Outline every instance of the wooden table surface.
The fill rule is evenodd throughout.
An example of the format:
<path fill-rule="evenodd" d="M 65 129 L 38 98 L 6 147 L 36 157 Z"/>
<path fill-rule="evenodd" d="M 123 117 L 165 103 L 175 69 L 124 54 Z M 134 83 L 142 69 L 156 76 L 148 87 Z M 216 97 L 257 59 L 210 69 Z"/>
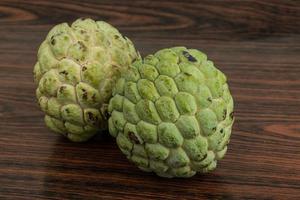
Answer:
<path fill-rule="evenodd" d="M 0 199 L 134 199 L 296 199 L 300 199 L 300 0 L 275 0 L 262 1 L 241 0 L 193 1 L 157 0 L 123 1 L 117 0 L 81 1 L 0 0 Z M 140 171 L 126 159 L 118 149 L 113 139 L 105 133 L 89 142 L 81 144 L 72 143 L 48 130 L 43 124 L 43 115 L 35 101 L 35 86 L 33 82 L 32 71 L 38 47 L 52 26 L 61 22 L 71 22 L 80 17 L 91 17 L 98 20 L 105 20 L 117 27 L 124 34 L 131 38 L 143 56 L 165 47 L 182 45 L 203 50 L 228 77 L 235 103 L 236 120 L 227 154 L 213 173 L 204 175 L 199 174 L 189 179 L 165 179 Z"/>

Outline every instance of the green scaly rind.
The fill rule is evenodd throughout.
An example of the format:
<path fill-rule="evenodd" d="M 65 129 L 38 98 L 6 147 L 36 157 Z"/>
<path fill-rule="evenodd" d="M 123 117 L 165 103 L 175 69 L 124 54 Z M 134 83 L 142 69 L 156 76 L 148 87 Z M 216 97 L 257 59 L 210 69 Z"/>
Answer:
<path fill-rule="evenodd" d="M 111 94 L 112 89 L 117 79 L 120 75 L 120 70 L 129 66 L 134 60 L 139 59 L 139 55 L 136 51 L 131 41 L 127 38 L 122 36 L 117 29 L 105 22 L 101 21 L 95 21 L 91 19 L 78 19 L 70 26 L 66 23 L 59 24 L 52 28 L 48 34 L 45 41 L 41 45 L 38 52 L 38 60 L 34 68 L 34 79 L 38 86 L 36 94 L 40 107 L 45 113 L 45 123 L 53 131 L 64 135 L 74 142 L 81 142 L 87 140 L 100 131 L 107 128 L 107 107 Z"/>
<path fill-rule="evenodd" d="M 114 88 L 113 96 L 109 104 L 109 111 L 111 115 L 109 119 L 109 126 L 110 134 L 115 137 L 119 147 L 129 160 L 136 164 L 139 168 L 145 171 L 152 171 L 163 177 L 191 177 L 198 172 L 203 173 L 210 172 L 216 168 L 217 161 L 225 155 L 231 133 L 233 121 L 233 100 L 226 82 L 226 76 L 214 66 L 212 62 L 208 60 L 205 54 L 197 50 L 183 47 L 173 47 L 175 48 L 164 49 L 132 64 L 130 69 L 124 72 Z"/>

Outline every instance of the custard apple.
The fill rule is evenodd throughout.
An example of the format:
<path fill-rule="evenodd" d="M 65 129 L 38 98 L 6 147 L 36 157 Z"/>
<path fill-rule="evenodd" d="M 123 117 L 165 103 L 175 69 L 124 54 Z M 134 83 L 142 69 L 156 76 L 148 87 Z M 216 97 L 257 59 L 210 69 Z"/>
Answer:
<path fill-rule="evenodd" d="M 107 128 L 107 108 L 112 89 L 120 73 L 120 68 L 128 68 L 133 61 L 139 58 L 139 54 L 135 49 L 132 43 L 128 38 L 121 35 L 117 29 L 105 22 L 101 21 L 95 21 L 91 19 L 78 19 L 70 26 L 66 23 L 59 24 L 52 28 L 38 50 L 38 60 L 34 67 L 34 79 L 38 86 L 36 90 L 36 94 L 40 107 L 45 113 L 45 122 L 48 127 L 55 132 L 63 134 L 71 140 L 77 142 L 86 141 L 98 132 Z"/>
<path fill-rule="evenodd" d="M 108 122 L 110 134 L 116 138 L 117 145 L 126 156 L 141 169 L 148 172 L 152 171 L 163 177 L 191 177 L 198 172 L 203 173 L 210 172 L 216 168 L 217 162 L 226 153 L 233 123 L 233 100 L 226 82 L 226 76 L 214 66 L 213 62 L 208 60 L 206 55 L 200 51 L 183 47 L 176 47 L 161 50 L 153 55 L 148 55 L 142 60 L 137 60 L 131 65 L 129 70 L 125 71 L 118 80 L 113 90 L 113 96 L 110 100 L 108 110 L 111 115 Z"/>

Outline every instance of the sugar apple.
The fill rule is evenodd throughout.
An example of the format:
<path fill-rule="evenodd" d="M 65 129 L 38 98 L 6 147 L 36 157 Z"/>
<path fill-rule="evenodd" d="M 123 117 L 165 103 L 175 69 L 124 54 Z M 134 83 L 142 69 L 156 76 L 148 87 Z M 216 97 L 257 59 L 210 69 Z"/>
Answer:
<path fill-rule="evenodd" d="M 161 50 L 153 55 L 149 55 L 142 60 L 138 60 L 131 65 L 130 69 L 124 72 L 117 82 L 113 90 L 113 96 L 110 100 L 108 110 L 111 115 L 108 122 L 110 134 L 116 138 L 117 145 L 127 158 L 144 171 L 152 171 L 163 177 L 191 177 L 197 172 L 206 173 L 216 168 L 217 162 L 226 153 L 233 122 L 233 100 L 226 82 L 226 76 L 214 66 L 213 62 L 209 61 L 204 53 L 194 49 L 188 49 L 184 47 L 175 47 Z"/>
<path fill-rule="evenodd" d="M 38 50 L 38 60 L 34 67 L 34 79 L 38 86 L 36 90 L 36 95 L 41 108 L 45 113 L 45 122 L 48 127 L 55 132 L 63 134 L 71 140 L 77 142 L 86 141 L 100 130 L 107 128 L 107 106 L 110 98 L 113 85 L 120 74 L 120 69 L 128 67 L 133 61 L 139 58 L 139 54 L 135 49 L 132 43 L 128 38 L 121 35 L 117 29 L 105 22 L 101 21 L 95 21 L 91 19 L 78 19 L 70 26 L 66 23 L 59 24 L 52 28 Z"/>

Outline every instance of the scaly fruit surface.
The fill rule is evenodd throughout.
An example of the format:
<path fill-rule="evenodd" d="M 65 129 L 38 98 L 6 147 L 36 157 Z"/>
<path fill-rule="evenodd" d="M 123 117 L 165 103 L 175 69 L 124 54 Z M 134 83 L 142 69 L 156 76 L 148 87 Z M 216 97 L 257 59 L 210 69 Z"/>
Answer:
<path fill-rule="evenodd" d="M 107 128 L 107 106 L 111 96 L 111 92 L 116 80 L 120 75 L 120 68 L 126 68 L 135 60 L 139 58 L 139 54 L 136 51 L 131 41 L 127 38 L 122 36 L 119 31 L 107 23 L 102 21 L 95 21 L 91 19 L 78 19 L 70 26 L 66 23 L 59 24 L 52 28 L 38 50 L 38 60 L 34 68 L 34 79 L 38 86 L 36 94 L 40 107 L 45 113 L 45 122 L 48 127 L 55 132 L 63 134 L 71 140 L 77 142 L 86 141 L 98 132 Z"/>
<path fill-rule="evenodd" d="M 163 177 L 190 177 L 199 172 L 204 173 L 214 170 L 217 164 L 217 160 L 221 159 L 226 153 L 233 122 L 233 100 L 226 82 L 226 76 L 214 66 L 213 62 L 209 61 L 204 53 L 194 49 L 188 49 L 184 47 L 173 47 L 175 48 L 164 49 L 135 62 L 131 66 L 129 70 L 125 71 L 116 83 L 108 109 L 111 115 L 109 119 L 109 133 L 116 138 L 116 142 L 120 149 L 127 157 L 131 161 L 144 171 L 152 171 Z"/>

